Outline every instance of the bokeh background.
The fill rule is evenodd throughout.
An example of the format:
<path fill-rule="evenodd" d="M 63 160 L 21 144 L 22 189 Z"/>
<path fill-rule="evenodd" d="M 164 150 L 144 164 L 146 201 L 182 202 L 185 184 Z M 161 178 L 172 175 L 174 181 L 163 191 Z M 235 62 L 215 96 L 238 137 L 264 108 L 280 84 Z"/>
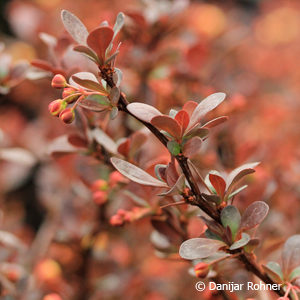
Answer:
<path fill-rule="evenodd" d="M 61 96 L 49 85 L 54 72 L 63 72 L 67 77 L 78 71 L 97 71 L 93 65 L 72 51 L 70 46 L 73 42 L 64 29 L 60 17 L 60 9 L 66 9 L 77 15 L 90 31 L 106 19 L 112 25 L 118 12 L 123 11 L 127 16 L 125 26 L 120 35 L 122 43 L 117 65 L 123 72 L 122 88 L 130 101 L 141 101 L 152 105 L 167 113 L 170 108 L 180 107 L 188 100 L 200 100 L 211 93 L 221 91 L 227 93 L 227 100 L 212 115 L 229 115 L 229 122 L 214 131 L 196 162 L 205 174 L 211 169 L 228 171 L 247 161 L 262 161 L 256 173 L 247 179 L 249 186 L 237 199 L 237 205 L 242 209 L 257 199 L 266 201 L 272 208 L 258 235 L 264 239 L 256 254 L 262 262 L 279 258 L 281 245 L 288 236 L 299 232 L 300 168 L 300 70 L 299 65 L 300 43 L 300 4 L 298 0 L 175 1 L 59 0 L 1 0 L 0 39 L 2 43 L 0 57 L 0 187 L 1 233 L 10 232 L 14 236 L 0 237 L 0 276 L 2 299 L 41 299 L 47 293 L 56 292 L 64 299 L 142 299 L 149 300 L 180 299 L 223 299 L 224 295 L 200 294 L 193 289 L 196 279 L 188 274 L 188 263 L 159 255 L 150 239 L 153 229 L 147 217 L 121 228 L 113 228 L 105 218 L 102 208 L 93 201 L 90 184 L 98 178 L 107 179 L 108 169 L 101 157 L 93 157 L 69 144 L 56 143 L 58 138 L 78 131 L 75 126 L 66 126 L 50 115 L 47 108 L 49 102 Z M 139 165 L 145 169 L 166 158 L 167 153 L 152 139 L 139 158 Z M 132 208 L 130 197 L 122 195 L 122 186 L 112 192 L 105 212 L 107 220 L 120 208 Z M 115 142 L 139 127 L 134 123 L 120 118 L 108 125 L 106 131 Z M 189 236 L 200 236 L 204 225 L 196 217 L 190 221 Z M 53 50 L 42 37 L 41 31 L 57 38 L 59 45 Z M 257 299 L 273 299 L 274 295 L 230 295 L 229 300 L 250 297 Z M 156 197 L 151 190 L 132 184 L 131 189 L 150 198 Z M 41 70 L 30 65 L 31 60 L 40 65 L 49 70 Z"/>

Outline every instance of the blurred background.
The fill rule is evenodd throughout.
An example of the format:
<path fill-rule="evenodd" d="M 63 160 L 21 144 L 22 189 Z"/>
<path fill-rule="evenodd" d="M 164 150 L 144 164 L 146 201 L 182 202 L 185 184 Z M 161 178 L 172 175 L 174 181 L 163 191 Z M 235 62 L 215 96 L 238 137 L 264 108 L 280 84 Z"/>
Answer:
<path fill-rule="evenodd" d="M 88 60 L 72 51 L 73 41 L 64 29 L 60 17 L 61 10 L 66 9 L 77 15 L 90 31 L 106 19 L 112 25 L 118 12 L 125 12 L 126 21 L 119 37 L 122 44 L 116 65 L 123 71 L 122 89 L 130 101 L 140 101 L 153 105 L 166 114 L 172 108 L 179 108 L 188 100 L 199 101 L 211 93 L 221 91 L 227 93 L 227 99 L 211 116 L 228 115 L 230 120 L 212 133 L 196 161 L 204 175 L 211 169 L 228 171 L 248 161 L 262 161 L 256 173 L 248 179 L 249 187 L 236 200 L 241 210 L 256 200 L 267 201 L 271 210 L 259 233 L 265 242 L 259 247 L 257 255 L 262 262 L 279 258 L 281 245 L 288 236 L 299 232 L 300 168 L 300 70 L 299 65 L 300 43 L 300 2 L 296 0 L 263 0 L 201 1 L 183 0 L 165 1 L 69 0 L 1 0 L 0 5 L 0 195 L 0 276 L 2 299 L 42 299 L 47 293 L 57 293 L 64 299 L 144 299 L 149 300 L 180 299 L 226 299 L 223 295 L 195 292 L 194 285 L 197 280 L 188 274 L 189 263 L 161 255 L 149 238 L 154 231 L 148 216 L 120 228 L 111 227 L 108 220 L 120 208 L 131 209 L 132 199 L 121 192 L 127 187 L 140 195 L 147 193 L 150 203 L 155 196 L 150 190 L 133 184 L 123 183 L 109 192 L 109 200 L 104 209 L 93 197 L 91 186 L 95 180 L 101 179 L 109 182 L 111 167 L 106 165 L 104 157 L 98 157 L 65 137 L 78 132 L 75 125 L 66 126 L 48 113 L 48 104 L 61 95 L 49 85 L 53 74 L 62 73 L 67 77 L 79 71 L 98 71 Z M 166 161 L 167 154 L 152 138 L 137 160 L 140 166 L 148 170 L 158 161 Z M 127 136 L 140 127 L 131 120 L 120 117 L 107 126 L 106 133 L 115 141 Z M 197 217 L 190 219 L 188 230 L 189 237 L 198 236 L 203 232 L 203 225 Z M 244 299 L 248 297 L 267 300 L 266 295 L 230 295 L 229 299 Z M 104 116 L 96 117 L 95 124 L 103 124 Z"/>

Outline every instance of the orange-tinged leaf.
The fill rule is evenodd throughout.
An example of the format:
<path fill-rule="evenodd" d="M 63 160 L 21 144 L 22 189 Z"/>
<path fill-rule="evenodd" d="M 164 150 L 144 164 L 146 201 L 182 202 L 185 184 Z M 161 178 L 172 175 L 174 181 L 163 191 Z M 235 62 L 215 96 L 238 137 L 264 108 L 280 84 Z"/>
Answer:
<path fill-rule="evenodd" d="M 179 124 L 181 128 L 182 132 L 182 135 L 183 133 L 187 127 L 189 123 L 189 116 L 187 112 L 183 110 L 180 111 L 176 114 L 175 119 Z"/>
<path fill-rule="evenodd" d="M 198 103 L 194 101 L 189 101 L 185 103 L 182 109 L 183 110 L 187 112 L 189 116 L 190 118 L 195 108 L 197 107 Z"/>
<path fill-rule="evenodd" d="M 112 28 L 111 28 L 107 26 L 103 26 L 97 28 L 90 33 L 87 38 L 87 43 L 90 48 L 95 51 L 95 52 L 102 61 L 102 63 L 105 59 L 105 52 L 109 45 L 112 40 L 114 32 L 113 32 Z"/>
<path fill-rule="evenodd" d="M 215 174 L 209 174 L 209 179 L 211 183 L 215 189 L 218 195 L 222 197 L 224 196 L 225 191 L 226 187 L 226 183 L 224 179 L 221 177 Z"/>
<path fill-rule="evenodd" d="M 163 130 L 170 134 L 171 135 L 176 138 L 180 138 L 181 136 L 181 129 L 179 123 L 174 119 L 168 116 L 163 116 L 157 116 L 153 118 L 152 117 L 151 123 L 152 125 L 161 130 Z"/>

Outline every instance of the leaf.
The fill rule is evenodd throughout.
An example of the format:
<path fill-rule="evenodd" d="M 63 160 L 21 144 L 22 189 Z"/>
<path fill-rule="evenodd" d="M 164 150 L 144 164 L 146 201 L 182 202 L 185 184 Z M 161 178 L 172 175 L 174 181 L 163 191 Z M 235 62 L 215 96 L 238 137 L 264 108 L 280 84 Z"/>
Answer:
<path fill-rule="evenodd" d="M 193 137 L 186 142 L 183 147 L 183 152 L 184 156 L 189 157 L 187 158 L 192 158 L 200 152 L 201 147 L 202 143 L 202 139 L 200 137 L 194 136 L 196 137 Z"/>
<path fill-rule="evenodd" d="M 11 233 L 6 231 L 0 230 L 0 243 L 8 247 L 15 248 L 22 251 L 26 250 L 26 246 L 18 237 Z"/>
<path fill-rule="evenodd" d="M 131 198 L 132 201 L 137 204 L 143 207 L 149 207 L 149 205 L 145 199 L 141 198 L 135 194 L 127 190 L 126 191 L 125 189 L 124 194 Z"/>
<path fill-rule="evenodd" d="M 90 90 L 99 92 L 100 93 L 103 95 L 107 96 L 108 94 L 99 83 L 88 79 L 82 79 L 74 75 L 73 74 L 72 79 L 73 81 L 83 87 Z"/>
<path fill-rule="evenodd" d="M 11 162 L 31 167 L 35 164 L 37 160 L 31 152 L 22 148 L 3 148 L 1 149 L 0 150 L 0 159 Z"/>
<path fill-rule="evenodd" d="M 118 107 L 114 106 L 115 107 L 112 107 L 110 114 L 110 119 L 113 120 L 117 117 L 118 113 Z"/>
<path fill-rule="evenodd" d="M 223 198 L 225 191 L 226 187 L 226 183 L 222 177 L 218 175 L 210 173 L 209 176 L 209 180 L 216 191 L 217 194 L 222 198 Z"/>
<path fill-rule="evenodd" d="M 105 54 L 106 50 L 111 42 L 114 34 L 113 29 L 107 26 L 103 26 L 97 28 L 91 32 L 90 33 L 87 38 L 87 43 L 90 48 L 94 50 L 97 55 L 100 59 L 100 60 L 102 64 L 105 60 Z"/>
<path fill-rule="evenodd" d="M 214 194 L 213 195 L 209 195 L 204 193 L 201 193 L 201 195 L 205 200 L 209 202 L 213 202 L 217 204 L 220 204 L 221 202 L 221 201 L 220 197 Z"/>
<path fill-rule="evenodd" d="M 190 118 L 192 114 L 196 107 L 197 107 L 198 103 L 194 101 L 187 101 L 184 105 L 182 109 L 183 110 L 187 112 L 189 116 Z"/>
<path fill-rule="evenodd" d="M 209 257 L 210 256 L 219 250 L 222 247 L 226 245 L 222 242 L 217 240 L 208 239 L 204 238 L 192 238 L 182 243 L 179 250 L 179 254 L 182 258 L 191 260 Z"/>
<path fill-rule="evenodd" d="M 254 238 L 250 240 L 248 244 L 244 247 L 244 251 L 248 253 L 252 253 L 257 247 L 260 243 L 260 239 L 256 238 Z"/>
<path fill-rule="evenodd" d="M 284 282 L 283 281 L 283 276 L 282 271 L 280 265 L 276 262 L 268 262 L 267 265 L 262 265 L 262 266 L 264 270 L 271 279 L 278 283 Z"/>
<path fill-rule="evenodd" d="M 159 194 L 159 196 L 170 196 L 174 195 L 179 194 L 182 192 L 185 187 L 185 178 L 184 174 L 181 174 L 176 182 L 173 186 L 172 188 L 165 192 Z"/>
<path fill-rule="evenodd" d="M 243 215 L 241 219 L 241 223 L 240 228 L 244 230 L 247 230 L 253 228 L 261 223 L 267 215 L 269 210 L 269 206 L 264 202 L 260 201 L 257 201 L 248 206 Z"/>
<path fill-rule="evenodd" d="M 121 159 L 112 156 L 111 161 L 114 167 L 123 175 L 133 181 L 141 184 L 146 185 L 158 187 L 168 187 L 167 184 L 151 176 L 151 175 L 134 165 Z"/>
<path fill-rule="evenodd" d="M 82 53 L 91 59 L 95 62 L 99 62 L 97 55 L 89 48 L 83 45 L 78 45 L 73 48 L 74 51 Z"/>
<path fill-rule="evenodd" d="M 80 20 L 78 20 L 80 19 L 70 12 L 66 10 L 62 10 L 61 14 L 61 18 L 65 28 L 73 38 L 74 40 L 80 44 L 81 44 L 85 45 L 87 40 L 88 34 L 88 32 L 86 28 L 83 24 Z"/>
<path fill-rule="evenodd" d="M 120 92 L 119 88 L 115 86 L 115 87 L 112 88 L 109 94 L 109 97 L 112 103 L 113 104 L 117 104 L 119 100 L 120 96 Z"/>
<path fill-rule="evenodd" d="M 157 109 L 152 106 L 143 103 L 133 102 L 135 103 L 130 103 L 127 107 L 128 110 L 132 115 L 145 122 L 150 123 L 151 119 L 156 116 L 162 115 Z"/>
<path fill-rule="evenodd" d="M 115 37 L 121 29 L 123 26 L 125 21 L 125 17 L 124 13 L 120 12 L 119 13 L 117 16 L 116 21 L 113 28 L 114 34 L 113 38 L 115 38 Z"/>
<path fill-rule="evenodd" d="M 228 120 L 228 117 L 226 116 L 223 116 L 216 118 L 208 122 L 201 126 L 201 128 L 207 128 L 209 129 L 217 126 L 223 123 Z"/>
<path fill-rule="evenodd" d="M 289 280 L 292 281 L 296 279 L 296 278 L 300 278 L 300 266 L 298 267 L 296 267 L 291 273 L 289 277 Z"/>
<path fill-rule="evenodd" d="M 86 98 L 82 99 L 78 104 L 82 107 L 89 110 L 93 111 L 98 112 L 105 110 L 107 110 L 110 106 L 110 104 L 107 98 L 103 96 L 95 94 L 94 95 L 90 95 Z"/>
<path fill-rule="evenodd" d="M 153 245 L 158 249 L 167 249 L 171 247 L 171 244 L 167 237 L 163 234 L 155 230 L 151 232 L 150 239 L 150 240 Z"/>
<path fill-rule="evenodd" d="M 175 141 L 168 141 L 167 143 L 167 147 L 170 152 L 173 156 L 177 156 L 180 153 L 181 149 L 179 144 Z"/>
<path fill-rule="evenodd" d="M 102 146 L 109 152 L 113 154 L 117 154 L 117 145 L 105 132 L 98 128 L 97 128 L 92 131 L 92 136 L 96 141 L 96 142 Z"/>
<path fill-rule="evenodd" d="M 165 131 L 171 135 L 176 138 L 180 138 L 181 136 L 181 129 L 179 123 L 174 119 L 168 116 L 164 115 L 159 115 L 161 116 L 156 116 L 151 119 L 151 124 L 157 128 Z"/>
<path fill-rule="evenodd" d="M 193 112 L 191 116 L 189 125 L 187 129 L 187 131 L 193 128 L 196 124 L 200 122 L 201 118 L 202 118 L 209 112 L 218 106 L 225 99 L 226 95 L 223 93 L 214 93 L 203 100 L 199 103 Z"/>
<path fill-rule="evenodd" d="M 182 136 L 189 123 L 189 116 L 187 112 L 183 110 L 179 111 L 175 116 L 175 120 L 177 121 L 181 128 L 181 134 Z"/>
<path fill-rule="evenodd" d="M 113 81 L 116 86 L 119 87 L 121 83 L 123 75 L 122 76 L 122 71 L 119 69 L 118 68 L 114 68 L 115 73 L 114 71 L 113 76 Z"/>
<path fill-rule="evenodd" d="M 227 191 L 230 192 L 231 192 L 231 190 L 237 182 L 247 175 L 255 172 L 254 168 L 259 164 L 259 162 L 256 162 L 252 163 L 248 163 L 241 166 L 233 170 L 229 175 L 227 181 Z"/>
<path fill-rule="evenodd" d="M 245 246 L 246 245 L 247 245 L 251 238 L 247 233 L 242 233 L 242 238 L 231 245 L 229 249 L 231 250 L 235 250 Z"/>
<path fill-rule="evenodd" d="M 57 39 L 53 36 L 43 32 L 41 32 L 40 34 L 39 32 L 39 37 L 48 47 L 53 49 L 54 48 L 56 47 L 57 43 Z"/>
<path fill-rule="evenodd" d="M 241 221 L 241 216 L 238 210 L 235 206 L 229 205 L 224 208 L 221 213 L 221 219 L 222 225 L 223 225 L 225 229 L 227 226 L 231 229 L 233 241 L 235 238 L 236 234 L 238 231 Z"/>
<path fill-rule="evenodd" d="M 287 277 L 291 271 L 300 266 L 300 235 L 298 234 L 299 235 L 294 235 L 287 240 L 284 245 L 282 253 L 282 261 L 283 271 L 286 276 Z"/>
<path fill-rule="evenodd" d="M 233 192 L 228 196 L 227 200 L 229 200 L 236 195 L 242 191 L 249 186 L 247 185 L 245 185 L 239 188 Z"/>

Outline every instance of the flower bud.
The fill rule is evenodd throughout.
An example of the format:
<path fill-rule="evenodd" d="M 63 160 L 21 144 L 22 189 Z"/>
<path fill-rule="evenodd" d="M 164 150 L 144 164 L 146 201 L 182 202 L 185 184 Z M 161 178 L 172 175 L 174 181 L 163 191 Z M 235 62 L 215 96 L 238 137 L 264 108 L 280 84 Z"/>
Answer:
<path fill-rule="evenodd" d="M 94 181 L 91 187 L 92 191 L 97 191 L 101 190 L 102 191 L 106 191 L 108 189 L 108 185 L 106 181 L 101 179 L 97 179 L 99 180 Z"/>
<path fill-rule="evenodd" d="M 114 215 L 110 218 L 110 224 L 113 226 L 120 226 L 124 225 L 124 219 L 118 214 Z"/>
<path fill-rule="evenodd" d="M 209 264 L 203 262 L 199 262 L 201 263 L 196 264 L 194 268 L 194 269 L 196 276 L 196 277 L 201 278 L 205 278 L 207 275 L 209 271 Z"/>
<path fill-rule="evenodd" d="M 111 173 L 109 177 L 109 183 L 111 187 L 117 186 L 116 185 L 120 182 L 124 182 L 125 180 L 124 176 L 119 172 L 117 171 L 115 171 Z"/>
<path fill-rule="evenodd" d="M 50 113 L 54 116 L 58 116 L 62 110 L 64 110 L 66 107 L 67 103 L 61 99 L 58 99 L 53 101 L 49 104 L 48 108 Z"/>
<path fill-rule="evenodd" d="M 42 298 L 44 299 L 42 300 L 62 300 L 61 296 L 55 293 L 50 293 L 52 294 L 48 294 Z"/>
<path fill-rule="evenodd" d="M 107 192 L 103 191 L 99 190 L 101 191 L 97 191 L 93 193 L 93 200 L 96 204 L 100 205 L 104 204 L 107 200 L 108 199 L 108 195 Z"/>
<path fill-rule="evenodd" d="M 65 108 L 67 109 L 62 110 L 59 115 L 59 117 L 63 122 L 67 124 L 71 124 L 73 122 L 75 118 L 75 114 L 74 110 L 70 108 Z"/>
<path fill-rule="evenodd" d="M 60 74 L 56 74 L 53 78 L 51 84 L 52 87 L 55 88 L 59 89 L 62 88 L 66 87 L 67 82 L 64 76 Z"/>
<path fill-rule="evenodd" d="M 68 103 L 72 103 L 73 102 L 77 99 L 78 99 L 79 95 L 73 95 L 76 94 L 76 90 L 72 88 L 65 88 L 63 91 L 62 96 L 64 100 Z"/>

